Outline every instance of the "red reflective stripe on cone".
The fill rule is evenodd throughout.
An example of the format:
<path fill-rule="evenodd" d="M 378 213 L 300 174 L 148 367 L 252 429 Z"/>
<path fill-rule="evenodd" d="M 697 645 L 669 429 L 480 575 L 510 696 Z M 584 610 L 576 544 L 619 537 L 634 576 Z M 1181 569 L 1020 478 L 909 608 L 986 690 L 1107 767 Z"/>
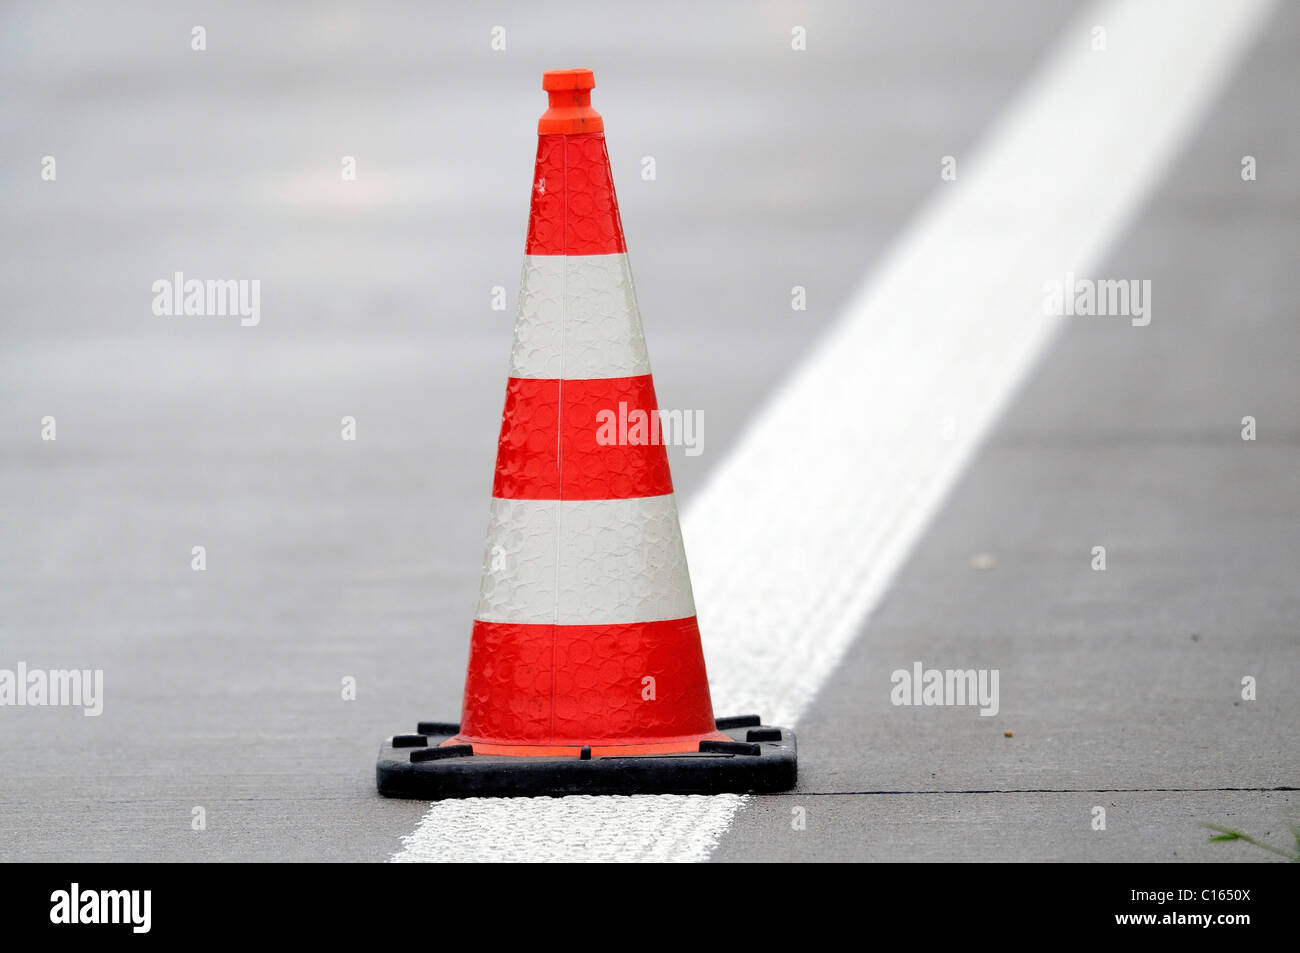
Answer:
<path fill-rule="evenodd" d="M 623 253 L 626 249 L 603 133 L 575 135 L 539 135 L 526 253 L 532 255 L 589 255 Z"/>
<path fill-rule="evenodd" d="M 474 621 L 459 739 L 463 741 L 507 745 L 617 745 L 683 742 L 685 746 L 716 733 L 696 618 L 617 625 L 523 625 Z"/>
<path fill-rule="evenodd" d="M 564 381 L 510 378 L 500 434 L 493 496 L 503 499 L 620 499 L 665 495 L 672 492 L 670 469 L 658 426 L 657 405 L 651 374 L 633 377 Z M 656 443 L 631 443 L 654 438 Z"/>

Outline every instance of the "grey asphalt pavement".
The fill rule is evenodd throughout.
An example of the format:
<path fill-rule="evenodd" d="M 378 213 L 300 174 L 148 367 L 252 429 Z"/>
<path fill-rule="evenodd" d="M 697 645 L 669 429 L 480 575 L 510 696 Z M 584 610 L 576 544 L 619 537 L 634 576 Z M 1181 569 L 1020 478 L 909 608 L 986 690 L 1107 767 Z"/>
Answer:
<path fill-rule="evenodd" d="M 928 4 L 523 6 L 492 14 L 423 5 L 8 7 L 1 15 L 0 180 L 0 667 L 103 668 L 105 714 L 33 707 L 0 709 L 0 860 L 385 860 L 426 807 L 376 796 L 372 769 L 379 739 L 419 717 L 457 716 L 509 349 L 544 68 L 593 67 L 661 403 L 706 412 L 705 453 L 671 458 L 678 495 L 688 500 L 766 395 L 791 370 L 938 183 L 940 157 L 968 154 L 1067 22 L 1069 3 Z M 801 787 L 743 810 L 715 859 L 1265 859 L 1238 845 L 1206 845 L 1198 820 L 1237 824 L 1284 841 L 1298 795 L 1269 789 L 1300 784 L 1298 646 L 1300 338 L 1294 319 L 1300 132 L 1291 103 L 1300 12 L 1285 8 L 1101 273 L 1153 278 L 1156 311 L 1150 328 L 1076 318 L 1056 341 L 800 727 Z M 889 670 L 960 653 L 1003 670 L 1001 716 L 889 706 Z M 261 279 L 262 322 L 154 316 L 151 283 L 174 273 Z M 1260 181 L 1241 183 L 1243 153 L 1259 156 Z M 1239 679 L 1257 675 L 1259 699 L 1239 702 Z M 793 23 L 808 26 L 808 51 L 789 49 Z M 809 311 L 789 310 L 793 284 L 808 288 Z M 1260 421 L 1256 443 L 1237 436 L 1245 414 Z M 1092 546 L 1108 547 L 1107 571 L 1089 569 Z M 357 441 L 339 439 L 341 417 L 356 417 Z M 341 182 L 340 160 L 356 157 L 358 180 Z M 207 51 L 189 48 L 193 25 L 206 27 Z M 488 46 L 496 23 L 507 26 L 507 50 Z M 1089 827 L 1095 805 L 1108 808 L 1107 831 Z M 790 829 L 793 806 L 807 807 L 807 830 Z M 207 571 L 191 571 L 194 545 L 206 546 Z M 496 285 L 508 289 L 505 313 L 488 305 Z M 43 417 L 57 419 L 57 441 L 41 440 Z M 56 181 L 39 177 L 45 155 L 57 159 Z"/>

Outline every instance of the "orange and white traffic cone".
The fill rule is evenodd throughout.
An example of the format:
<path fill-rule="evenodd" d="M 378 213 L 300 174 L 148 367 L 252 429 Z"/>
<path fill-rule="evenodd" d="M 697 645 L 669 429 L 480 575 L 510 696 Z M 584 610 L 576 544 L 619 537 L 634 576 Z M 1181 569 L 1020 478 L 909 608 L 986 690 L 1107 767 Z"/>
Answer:
<path fill-rule="evenodd" d="M 542 82 L 551 102 L 541 119 L 524 268 L 494 481 L 485 560 L 460 724 L 421 722 L 415 735 L 397 735 L 383 746 L 378 765 L 379 791 L 385 795 L 435 798 L 486 795 L 754 791 L 783 790 L 796 783 L 796 747 L 792 731 L 762 726 L 757 716 L 714 719 L 692 593 L 665 447 L 661 440 L 628 440 L 610 421 L 657 419 L 658 408 L 600 118 L 589 102 L 594 79 L 590 69 L 547 71 Z"/>

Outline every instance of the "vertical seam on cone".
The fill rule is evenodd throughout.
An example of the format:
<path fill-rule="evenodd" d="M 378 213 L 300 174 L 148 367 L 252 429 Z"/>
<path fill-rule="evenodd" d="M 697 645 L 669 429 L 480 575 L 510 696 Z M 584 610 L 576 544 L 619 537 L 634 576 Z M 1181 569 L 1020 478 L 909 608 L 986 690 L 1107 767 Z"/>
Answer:
<path fill-rule="evenodd" d="M 560 363 L 557 387 L 557 429 L 556 462 L 557 474 L 555 583 L 554 588 L 554 611 L 552 627 L 552 652 L 550 670 L 550 714 L 549 737 L 552 741 L 555 736 L 556 682 L 560 591 L 563 483 L 562 435 L 563 431 L 563 387 L 565 372 L 565 329 L 568 305 L 567 286 L 568 256 L 568 231 L 567 136 L 561 136 L 562 200 L 561 235 L 562 248 L 560 326 Z"/>

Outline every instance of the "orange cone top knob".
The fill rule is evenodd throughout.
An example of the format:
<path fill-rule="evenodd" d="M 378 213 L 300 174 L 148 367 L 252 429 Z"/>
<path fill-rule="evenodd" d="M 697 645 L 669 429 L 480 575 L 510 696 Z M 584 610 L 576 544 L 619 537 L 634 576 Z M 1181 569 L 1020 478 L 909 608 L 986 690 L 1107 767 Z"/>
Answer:
<path fill-rule="evenodd" d="M 538 135 L 567 135 L 603 132 L 603 118 L 590 104 L 590 90 L 595 87 L 594 75 L 591 69 L 580 69 L 548 70 L 543 76 L 543 89 L 547 91 L 549 98 L 548 109 L 538 121 Z"/>

